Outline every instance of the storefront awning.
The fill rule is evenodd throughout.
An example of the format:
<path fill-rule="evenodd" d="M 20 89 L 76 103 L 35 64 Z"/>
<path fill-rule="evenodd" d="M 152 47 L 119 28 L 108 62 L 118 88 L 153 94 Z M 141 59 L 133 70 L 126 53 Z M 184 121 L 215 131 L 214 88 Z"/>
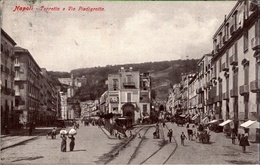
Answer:
<path fill-rule="evenodd" d="M 218 120 L 213 120 L 208 122 L 209 124 L 213 124 L 218 122 Z"/>
<path fill-rule="evenodd" d="M 242 126 L 240 127 L 251 128 L 259 128 L 259 122 L 250 120 L 247 121 L 239 126 Z"/>
<path fill-rule="evenodd" d="M 219 126 L 223 126 L 233 121 L 229 119 L 219 124 Z"/>
<path fill-rule="evenodd" d="M 195 114 L 197 115 L 193 116 L 191 120 L 196 120 L 199 116 L 199 114 Z"/>

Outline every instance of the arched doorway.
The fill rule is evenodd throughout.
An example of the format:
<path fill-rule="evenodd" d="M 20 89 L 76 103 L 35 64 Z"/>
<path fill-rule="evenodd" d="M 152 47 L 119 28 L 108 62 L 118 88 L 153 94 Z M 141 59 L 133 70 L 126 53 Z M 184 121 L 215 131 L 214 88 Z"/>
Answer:
<path fill-rule="evenodd" d="M 135 118 L 135 113 L 134 112 L 135 108 L 133 104 L 131 103 L 125 103 L 122 107 L 123 112 L 123 116 L 127 117 L 131 119 L 131 123 L 133 123 Z"/>

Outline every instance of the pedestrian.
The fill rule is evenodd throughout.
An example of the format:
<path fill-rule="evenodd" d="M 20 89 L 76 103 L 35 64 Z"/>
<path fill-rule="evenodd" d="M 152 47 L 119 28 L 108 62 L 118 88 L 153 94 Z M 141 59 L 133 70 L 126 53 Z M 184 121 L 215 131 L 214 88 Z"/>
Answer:
<path fill-rule="evenodd" d="M 183 131 L 180 137 L 181 139 L 181 143 L 184 147 L 184 140 L 187 139 L 187 138 L 184 133 Z"/>
<path fill-rule="evenodd" d="M 30 123 L 29 130 L 29 136 L 33 135 L 32 134 L 33 128 L 33 123 Z"/>
<path fill-rule="evenodd" d="M 75 138 L 72 134 L 71 137 L 67 137 L 70 139 L 71 139 L 70 144 L 70 151 L 73 151 L 74 150 L 75 142 Z"/>
<path fill-rule="evenodd" d="M 233 129 L 231 133 L 232 144 L 235 144 L 235 141 L 236 137 L 234 129 Z"/>
<path fill-rule="evenodd" d="M 66 152 L 66 143 L 67 145 L 66 141 L 67 139 L 65 135 L 63 134 L 60 136 L 62 140 L 61 145 L 61 152 Z"/>
<path fill-rule="evenodd" d="M 249 142 L 247 137 L 242 134 L 242 136 L 239 143 L 239 146 L 242 146 L 242 150 L 244 154 L 246 151 L 246 146 L 250 146 Z"/>
<path fill-rule="evenodd" d="M 196 139 L 196 128 L 194 124 L 192 127 L 192 141 L 193 139 L 193 135 Z"/>
<path fill-rule="evenodd" d="M 51 135 L 52 139 L 56 139 L 56 130 L 55 126 L 52 130 Z"/>
<path fill-rule="evenodd" d="M 189 140 L 191 140 L 192 132 L 192 131 L 189 126 L 189 124 L 187 124 L 186 129 L 187 127 L 187 132 Z"/>
<path fill-rule="evenodd" d="M 163 127 L 167 126 L 166 125 L 164 119 L 163 122 Z"/>
<path fill-rule="evenodd" d="M 167 136 L 169 137 L 169 141 L 170 143 L 173 135 L 173 132 L 171 128 L 168 132 Z"/>

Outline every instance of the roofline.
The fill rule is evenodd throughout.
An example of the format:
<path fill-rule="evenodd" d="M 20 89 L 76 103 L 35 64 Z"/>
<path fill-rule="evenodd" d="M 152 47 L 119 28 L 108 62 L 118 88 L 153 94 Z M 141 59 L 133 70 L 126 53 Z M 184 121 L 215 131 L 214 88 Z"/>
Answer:
<path fill-rule="evenodd" d="M 14 49 L 15 53 L 18 52 L 20 52 L 28 54 L 30 57 L 34 62 L 40 71 L 41 71 L 41 69 L 38 64 L 35 60 L 31 54 L 27 49 L 20 47 L 15 47 Z"/>
<path fill-rule="evenodd" d="M 241 2 L 242 1 L 237 1 L 237 2 L 230 12 L 229 13 L 227 17 L 226 15 L 226 18 L 224 21 L 217 30 L 213 36 L 213 40 L 215 37 L 219 32 L 225 24 L 227 22 L 225 20 L 228 20 L 234 12 L 237 7 Z"/>
<path fill-rule="evenodd" d="M 14 45 L 16 45 L 16 42 L 4 31 L 1 27 L 1 34 L 2 34 Z"/>

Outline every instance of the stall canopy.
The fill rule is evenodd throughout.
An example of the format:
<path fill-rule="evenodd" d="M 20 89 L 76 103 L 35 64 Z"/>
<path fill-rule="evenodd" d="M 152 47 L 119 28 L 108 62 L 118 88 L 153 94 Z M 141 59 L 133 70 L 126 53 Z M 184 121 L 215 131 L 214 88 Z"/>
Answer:
<path fill-rule="evenodd" d="M 259 122 L 250 120 L 247 121 L 239 126 L 242 126 L 240 127 L 251 128 L 259 128 Z"/>
<path fill-rule="evenodd" d="M 218 120 L 213 120 L 208 122 L 209 124 L 213 124 L 218 122 Z"/>
<path fill-rule="evenodd" d="M 219 126 L 223 126 L 233 121 L 229 119 L 219 124 Z"/>

